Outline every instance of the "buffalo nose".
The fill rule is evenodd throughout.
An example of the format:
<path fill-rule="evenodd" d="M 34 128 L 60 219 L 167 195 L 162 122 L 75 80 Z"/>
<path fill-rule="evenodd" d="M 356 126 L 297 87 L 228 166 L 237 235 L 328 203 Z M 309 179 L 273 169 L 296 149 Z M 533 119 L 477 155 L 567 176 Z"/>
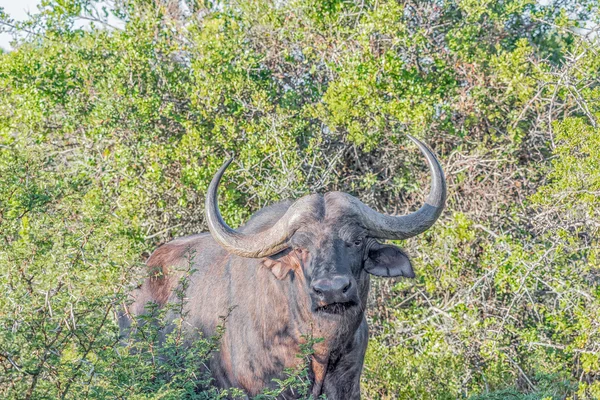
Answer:
<path fill-rule="evenodd" d="M 349 296 L 352 283 L 349 277 L 343 276 L 335 276 L 328 278 L 323 278 L 313 281 L 311 287 L 313 291 L 319 298 L 321 300 L 328 304 L 336 302 L 345 302 L 349 301 Z"/>

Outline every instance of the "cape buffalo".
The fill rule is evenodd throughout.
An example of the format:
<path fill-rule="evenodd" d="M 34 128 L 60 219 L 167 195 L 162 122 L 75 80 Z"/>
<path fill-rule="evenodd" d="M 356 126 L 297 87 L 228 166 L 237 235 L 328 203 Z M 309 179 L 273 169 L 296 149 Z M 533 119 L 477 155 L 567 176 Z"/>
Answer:
<path fill-rule="evenodd" d="M 131 317 L 144 313 L 145 304 L 151 301 L 162 305 L 174 301 L 178 278 L 169 272 L 188 263 L 187 252 L 194 251 L 193 270 L 186 292 L 187 329 L 190 333 L 199 330 L 206 336 L 214 336 L 221 317 L 229 313 L 219 351 L 214 354 L 209 368 L 218 387 L 239 387 L 252 396 L 273 385 L 273 378 L 285 379 L 284 369 L 299 365 L 303 360 L 296 357 L 307 335 L 324 339 L 314 347 L 310 366 L 312 391 L 315 398 L 323 394 L 330 400 L 360 399 L 360 377 L 369 335 L 365 314 L 370 276 L 414 278 L 415 274 L 408 255 L 397 246 L 379 243 L 383 239 L 406 239 L 422 233 L 434 224 L 444 208 L 446 196 L 446 182 L 441 166 L 433 152 L 417 139 L 411 137 L 426 157 L 432 178 L 431 190 L 424 205 L 417 211 L 401 217 L 380 214 L 349 194 L 338 192 L 308 195 L 297 200 L 280 203 L 261 209 L 239 230 L 231 229 L 221 217 L 217 202 L 217 189 L 230 160 L 223 165 L 213 178 L 206 197 L 206 217 L 210 232 L 174 240 L 158 248 L 147 261 L 149 267 L 162 268 L 162 276 L 149 278 L 132 293 L 134 301 L 119 322 L 126 331 Z"/>

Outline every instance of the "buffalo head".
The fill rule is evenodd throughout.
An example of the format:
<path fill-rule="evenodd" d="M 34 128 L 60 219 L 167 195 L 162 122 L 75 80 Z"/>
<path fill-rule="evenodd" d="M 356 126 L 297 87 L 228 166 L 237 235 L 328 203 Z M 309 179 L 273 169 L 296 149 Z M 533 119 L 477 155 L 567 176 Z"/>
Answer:
<path fill-rule="evenodd" d="M 411 137 L 427 159 L 432 177 L 431 189 L 424 205 L 417 211 L 407 215 L 395 216 L 382 214 L 372 209 L 353 196 L 340 192 L 331 192 L 324 195 L 309 195 L 296 200 L 282 217 L 271 226 L 257 233 L 248 234 L 231 228 L 222 220 L 217 201 L 217 189 L 222 176 L 232 160 L 227 161 L 215 175 L 209 187 L 206 200 L 206 213 L 209 229 L 214 239 L 229 252 L 248 258 L 264 258 L 263 263 L 280 279 L 286 278 L 290 271 L 300 275 L 304 283 L 304 288 L 312 303 L 312 312 L 321 315 L 339 315 L 363 306 L 368 290 L 367 274 L 388 277 L 404 276 L 412 279 L 415 275 L 408 256 L 399 247 L 380 243 L 381 239 L 405 239 L 422 233 L 433 225 L 443 210 L 446 197 L 446 183 L 442 169 L 434 153 L 420 141 Z"/>

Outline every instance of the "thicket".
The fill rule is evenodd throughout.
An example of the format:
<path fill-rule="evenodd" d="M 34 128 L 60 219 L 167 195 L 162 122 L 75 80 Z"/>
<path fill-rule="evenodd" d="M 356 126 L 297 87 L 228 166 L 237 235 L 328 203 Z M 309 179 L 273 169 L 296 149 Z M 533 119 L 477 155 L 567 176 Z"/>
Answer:
<path fill-rule="evenodd" d="M 345 190 L 382 212 L 401 214 L 421 203 L 429 181 L 421 157 L 405 138 L 408 133 L 423 139 L 439 153 L 449 182 L 448 208 L 433 229 L 402 244 L 413 256 L 418 277 L 413 281 L 376 280 L 369 307 L 371 337 L 363 377 L 365 399 L 600 399 L 600 169 L 598 3 L 594 1 L 467 0 L 443 1 L 227 1 L 219 2 L 47 0 L 28 21 L 18 23 L 2 12 L 2 28 L 21 34 L 12 51 L 0 54 L 0 396 L 7 398 L 213 398 L 227 394 L 212 387 L 202 367 L 219 338 L 206 338 L 188 353 L 181 353 L 176 333 L 163 348 L 156 348 L 153 323 L 139 330 L 142 342 L 120 343 L 114 315 L 128 288 L 143 275 L 143 260 L 154 247 L 172 238 L 205 230 L 202 201 L 210 179 L 223 160 L 235 154 L 236 162 L 221 191 L 222 213 L 235 226 L 265 204 L 314 192 Z M 290 378 L 278 386 L 294 385 L 299 394 L 307 384 L 304 371 L 290 371 Z M 125 22 L 115 27 L 111 15 Z"/>

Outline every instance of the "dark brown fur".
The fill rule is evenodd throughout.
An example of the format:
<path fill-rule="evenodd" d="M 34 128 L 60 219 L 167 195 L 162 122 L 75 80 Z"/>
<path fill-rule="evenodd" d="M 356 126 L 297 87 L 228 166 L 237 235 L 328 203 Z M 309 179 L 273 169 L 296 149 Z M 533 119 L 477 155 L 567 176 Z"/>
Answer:
<path fill-rule="evenodd" d="M 373 239 L 364 237 L 364 229 L 358 225 L 352 209 L 345 208 L 335 192 L 322 196 L 313 195 L 311 206 L 317 212 L 290 240 L 289 248 L 276 255 L 260 259 L 241 258 L 222 249 L 208 233 L 175 240 L 160 247 L 149 258 L 147 266 L 160 274 L 148 278 L 139 289 L 132 292 L 133 302 L 120 321 L 125 333 L 130 325 L 130 316 L 142 314 L 147 303 L 152 301 L 162 305 L 170 301 L 179 277 L 172 267 L 184 267 L 191 262 L 195 271 L 190 277 L 190 283 L 186 293 L 187 340 L 195 340 L 197 329 L 207 336 L 214 336 L 221 317 L 228 315 L 220 350 L 213 358 L 210 367 L 217 384 L 222 387 L 238 386 L 251 395 L 256 395 L 266 387 L 276 386 L 272 379 L 285 378 L 284 369 L 296 367 L 304 361 L 296 356 L 306 336 L 324 338 L 323 342 L 315 345 L 311 366 L 312 392 L 315 398 L 324 393 L 331 400 L 360 398 L 359 381 L 367 343 L 367 326 L 364 313 L 369 287 L 369 273 L 364 269 L 365 259 L 374 264 L 380 258 L 389 263 L 393 261 L 370 252 L 379 250 Z M 316 299 L 310 283 L 317 278 L 342 275 L 351 277 L 352 286 L 350 307 L 339 313 L 322 312 L 322 302 Z M 290 203 L 286 202 L 262 209 L 240 231 L 250 233 L 267 229 L 285 213 Z M 379 268 L 401 275 L 392 264 Z M 287 393 L 281 398 L 292 398 L 292 393 Z"/>

